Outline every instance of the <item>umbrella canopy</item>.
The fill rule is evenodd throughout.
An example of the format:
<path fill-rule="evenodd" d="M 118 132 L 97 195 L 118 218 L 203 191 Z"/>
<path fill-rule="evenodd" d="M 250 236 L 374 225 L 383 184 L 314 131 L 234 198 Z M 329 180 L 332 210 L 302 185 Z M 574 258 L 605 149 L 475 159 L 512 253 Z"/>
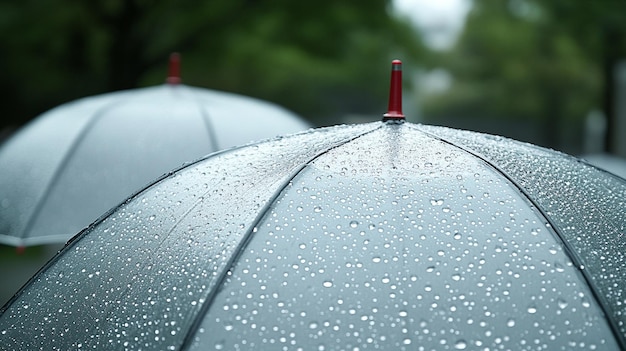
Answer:
<path fill-rule="evenodd" d="M 8 349 L 115 349 L 136 350 L 277 349 L 310 350 L 425 349 L 616 350 L 624 346 L 626 313 L 624 264 L 626 213 L 626 181 L 565 154 L 496 136 L 404 122 L 399 109 L 391 109 L 384 122 L 323 128 L 217 153 L 162 177 L 78 235 L 5 306 L 0 317 L 0 337 Z"/>
<path fill-rule="evenodd" d="M 188 161 L 193 161 L 214 151 L 257 140 L 308 129 L 310 125 L 299 117 L 279 106 L 249 97 L 177 84 L 174 76 L 169 76 L 169 84 L 90 97 L 62 105 L 40 116 L 18 132 L 0 148 L 0 243 L 18 246 L 64 242 L 107 210 L 116 205 L 133 192 L 170 170 Z"/>

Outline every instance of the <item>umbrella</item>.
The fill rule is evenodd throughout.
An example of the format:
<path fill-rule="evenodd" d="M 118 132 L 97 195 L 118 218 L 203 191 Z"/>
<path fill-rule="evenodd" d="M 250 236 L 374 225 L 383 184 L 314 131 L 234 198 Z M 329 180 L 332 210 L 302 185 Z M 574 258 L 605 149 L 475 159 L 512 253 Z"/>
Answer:
<path fill-rule="evenodd" d="M 437 350 L 472 349 L 569 350 L 573 349 L 614 350 L 624 346 L 626 304 L 624 294 L 624 241 L 626 185 L 622 179 L 565 154 L 506 138 L 403 121 L 398 90 L 392 88 L 392 101 L 384 122 L 326 127 L 220 152 L 162 177 L 80 233 L 5 306 L 0 317 L 0 335 L 6 348 L 21 349 L 236 350 L 241 349 L 324 350 Z M 392 76 L 400 80 L 400 62 L 394 60 Z"/>
<path fill-rule="evenodd" d="M 625 158 L 614 155 L 602 153 L 597 154 L 588 154 L 580 156 L 588 162 L 600 168 L 604 169 L 621 177 L 626 179 L 626 160 Z"/>
<path fill-rule="evenodd" d="M 106 94 L 85 98 L 59 106 L 43 114 L 18 132 L 0 148 L 0 242 L 13 246 L 61 243 L 92 222 L 102 213 L 118 204 L 131 193 L 168 171 L 186 162 L 195 160 L 214 151 L 257 140 L 308 129 L 310 125 L 299 117 L 283 108 L 267 102 L 243 96 L 179 84 L 178 56 L 173 54 L 167 84 L 151 87 Z"/>

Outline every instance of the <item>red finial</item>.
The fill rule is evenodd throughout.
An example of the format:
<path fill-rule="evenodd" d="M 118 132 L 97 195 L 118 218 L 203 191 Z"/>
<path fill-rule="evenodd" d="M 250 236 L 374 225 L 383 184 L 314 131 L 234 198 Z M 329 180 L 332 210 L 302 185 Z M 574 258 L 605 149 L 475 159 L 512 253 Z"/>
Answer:
<path fill-rule="evenodd" d="M 180 53 L 172 53 L 169 58 L 169 69 L 168 76 L 166 82 L 171 85 L 176 85 L 182 82 L 180 75 Z"/>
<path fill-rule="evenodd" d="M 389 100 L 388 108 L 388 112 L 383 115 L 384 116 L 383 121 L 392 120 L 404 120 L 405 116 L 402 111 L 402 62 L 396 59 L 392 61 L 392 65 L 391 80 Z"/>

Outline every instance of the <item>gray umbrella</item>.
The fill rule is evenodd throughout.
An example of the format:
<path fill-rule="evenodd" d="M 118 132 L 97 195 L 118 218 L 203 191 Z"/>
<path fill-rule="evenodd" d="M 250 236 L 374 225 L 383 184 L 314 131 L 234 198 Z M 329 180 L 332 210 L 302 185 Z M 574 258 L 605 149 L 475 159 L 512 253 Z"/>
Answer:
<path fill-rule="evenodd" d="M 6 305 L 0 317 L 0 335 L 5 349 L 228 350 L 368 350 L 451 350 L 455 349 L 506 350 L 616 350 L 624 346 L 626 311 L 624 282 L 626 207 L 626 185 L 624 180 L 562 153 L 496 136 L 404 122 L 400 108 L 394 107 L 383 122 L 318 129 L 218 153 L 169 174 L 138 193 L 78 235 Z"/>
<path fill-rule="evenodd" d="M 168 84 L 89 97 L 62 105 L 40 116 L 18 132 L 0 148 L 0 243 L 17 246 L 56 243 L 62 243 L 95 220 L 99 215 L 116 205 L 133 192 L 170 170 L 215 151 L 261 139 L 308 129 L 310 125 L 298 116 L 274 104 L 243 96 L 178 84 L 179 77 L 170 75 Z"/>

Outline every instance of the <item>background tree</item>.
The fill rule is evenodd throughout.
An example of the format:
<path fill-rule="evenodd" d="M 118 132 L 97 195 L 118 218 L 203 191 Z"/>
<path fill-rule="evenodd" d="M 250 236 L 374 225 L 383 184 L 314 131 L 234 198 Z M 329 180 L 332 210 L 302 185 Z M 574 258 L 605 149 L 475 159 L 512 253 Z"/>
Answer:
<path fill-rule="evenodd" d="M 601 106 L 602 63 L 593 47 L 598 44 L 598 31 L 581 36 L 577 34 L 576 23 L 585 16 L 590 16 L 592 22 L 603 19 L 609 10 L 604 8 L 595 15 L 575 6 L 582 2 L 566 2 L 577 15 L 570 17 L 560 11 L 559 1 L 507 0 L 475 0 L 464 31 L 457 44 L 451 51 L 442 54 L 442 66 L 450 72 L 454 80 L 451 89 L 444 94 L 430 97 L 425 103 L 425 115 L 430 117 L 427 121 L 506 135 L 572 153 L 581 153 L 584 119 L 590 111 Z"/>
<path fill-rule="evenodd" d="M 616 68 L 619 62 L 626 59 L 626 2 L 618 0 L 582 1 L 552 0 L 543 4 L 554 22 L 558 24 L 560 28 L 576 38 L 576 42 L 587 54 L 596 67 L 600 70 L 601 78 L 600 99 L 598 104 L 602 109 L 607 118 L 607 135 L 605 149 L 610 152 L 615 152 L 617 134 L 616 129 L 616 113 L 615 109 L 616 97 Z"/>
<path fill-rule="evenodd" d="M 390 0 L 342 1 L 323 0 L 306 3 L 282 0 L 268 2 L 249 0 L 207 1 L 175 0 L 102 0 L 84 1 L 60 0 L 0 1 L 0 40 L 4 53 L 0 58 L 4 73 L 0 109 L 3 126 L 18 126 L 42 112 L 61 103 L 85 96 L 162 83 L 165 77 L 168 54 L 174 51 L 181 52 L 183 60 L 183 80 L 187 84 L 256 96 L 284 105 L 320 125 L 338 123 L 337 118 L 347 111 L 367 114 L 384 109 L 387 86 L 372 81 L 387 82 L 389 60 L 398 53 L 408 60 L 416 61 L 424 50 L 416 34 L 407 23 L 390 16 Z"/>

